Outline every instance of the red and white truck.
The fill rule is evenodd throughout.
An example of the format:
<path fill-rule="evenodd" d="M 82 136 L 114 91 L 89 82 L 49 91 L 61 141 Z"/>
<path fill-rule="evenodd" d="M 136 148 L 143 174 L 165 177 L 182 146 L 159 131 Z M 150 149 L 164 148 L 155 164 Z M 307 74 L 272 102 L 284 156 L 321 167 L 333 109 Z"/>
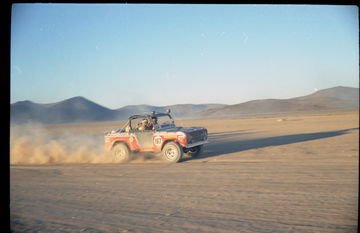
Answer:
<path fill-rule="evenodd" d="M 158 113 L 152 112 L 151 114 L 135 115 L 129 117 L 127 122 L 123 128 L 118 130 L 114 130 L 105 134 L 104 140 L 105 144 L 105 150 L 111 153 L 115 161 L 120 163 L 130 161 L 134 152 L 155 152 L 164 160 L 168 162 L 178 162 L 182 157 L 184 153 L 192 156 L 196 156 L 200 154 L 204 144 L 208 143 L 207 136 L 208 136 L 207 129 L 202 127 L 177 127 L 175 124 L 173 119 L 170 114 L 170 109 L 165 113 Z"/>

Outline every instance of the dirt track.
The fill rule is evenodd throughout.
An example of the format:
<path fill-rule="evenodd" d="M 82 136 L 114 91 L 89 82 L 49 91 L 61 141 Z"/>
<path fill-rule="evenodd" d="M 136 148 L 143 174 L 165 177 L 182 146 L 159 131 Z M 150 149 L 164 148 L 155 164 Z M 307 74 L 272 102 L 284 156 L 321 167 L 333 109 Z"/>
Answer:
<path fill-rule="evenodd" d="M 11 224 L 13 232 L 193 232 L 357 232 L 358 205 L 359 125 L 358 112 L 353 113 L 283 117 L 193 121 L 178 122 L 181 125 L 204 126 L 208 128 L 211 142 L 206 147 L 203 155 L 195 159 L 184 159 L 180 164 L 166 164 L 156 160 L 148 162 L 137 161 L 127 164 L 11 164 Z M 84 130 L 95 133 L 108 130 L 109 125 L 90 124 L 68 127 L 70 131 Z"/>

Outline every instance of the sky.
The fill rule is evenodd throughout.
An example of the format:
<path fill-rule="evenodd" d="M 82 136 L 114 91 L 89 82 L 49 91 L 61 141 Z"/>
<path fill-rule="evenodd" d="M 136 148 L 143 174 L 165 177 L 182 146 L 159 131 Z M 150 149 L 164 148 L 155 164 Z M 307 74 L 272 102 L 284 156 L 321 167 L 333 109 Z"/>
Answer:
<path fill-rule="evenodd" d="M 325 5 L 278 5 L 208 4 L 71 4 L 29 3 L 31 4 L 13 4 L 11 19 L 11 55 L 10 82 L 11 103 L 28 99 L 37 103 L 53 103 L 76 96 L 81 96 L 109 108 L 114 109 L 129 105 L 146 104 L 160 106 L 189 103 L 196 104 L 213 103 L 236 104 L 251 100 L 272 98 L 283 99 L 310 94 L 317 90 L 338 86 L 359 87 L 359 33 L 358 10 L 357 6 Z"/>

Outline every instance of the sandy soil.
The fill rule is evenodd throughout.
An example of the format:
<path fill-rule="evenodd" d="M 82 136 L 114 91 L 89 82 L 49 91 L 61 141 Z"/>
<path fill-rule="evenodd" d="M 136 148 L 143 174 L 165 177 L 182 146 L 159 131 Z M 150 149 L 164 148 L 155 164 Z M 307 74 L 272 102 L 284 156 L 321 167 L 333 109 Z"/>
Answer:
<path fill-rule="evenodd" d="M 356 232 L 358 215 L 359 139 L 359 112 L 350 112 L 340 114 L 311 115 L 218 120 L 184 121 L 177 124 L 184 126 L 203 126 L 208 128 L 210 143 L 206 145 L 203 154 L 197 158 L 185 158 L 182 162 L 175 164 L 168 164 L 155 160 L 136 160 L 127 164 L 102 163 L 98 164 L 83 163 L 51 164 L 10 164 L 10 207 L 11 227 L 13 232 Z M 118 126 L 119 122 L 76 125 L 49 126 L 48 130 L 53 133 L 61 132 L 99 134 Z"/>

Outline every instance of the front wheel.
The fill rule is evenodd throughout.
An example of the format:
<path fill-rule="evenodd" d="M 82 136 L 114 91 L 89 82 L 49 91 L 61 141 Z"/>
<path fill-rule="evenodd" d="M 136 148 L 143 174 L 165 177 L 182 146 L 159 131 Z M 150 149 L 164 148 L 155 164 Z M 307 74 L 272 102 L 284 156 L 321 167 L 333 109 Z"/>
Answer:
<path fill-rule="evenodd" d="M 183 154 L 183 151 L 179 144 L 175 142 L 169 142 L 163 147 L 162 152 L 162 159 L 165 161 L 174 163 L 178 162 L 181 158 Z"/>
<path fill-rule="evenodd" d="M 122 143 L 119 143 L 115 145 L 112 150 L 113 157 L 115 162 L 120 163 L 124 163 L 130 160 L 131 157 L 131 153 L 129 149 L 126 145 Z"/>

